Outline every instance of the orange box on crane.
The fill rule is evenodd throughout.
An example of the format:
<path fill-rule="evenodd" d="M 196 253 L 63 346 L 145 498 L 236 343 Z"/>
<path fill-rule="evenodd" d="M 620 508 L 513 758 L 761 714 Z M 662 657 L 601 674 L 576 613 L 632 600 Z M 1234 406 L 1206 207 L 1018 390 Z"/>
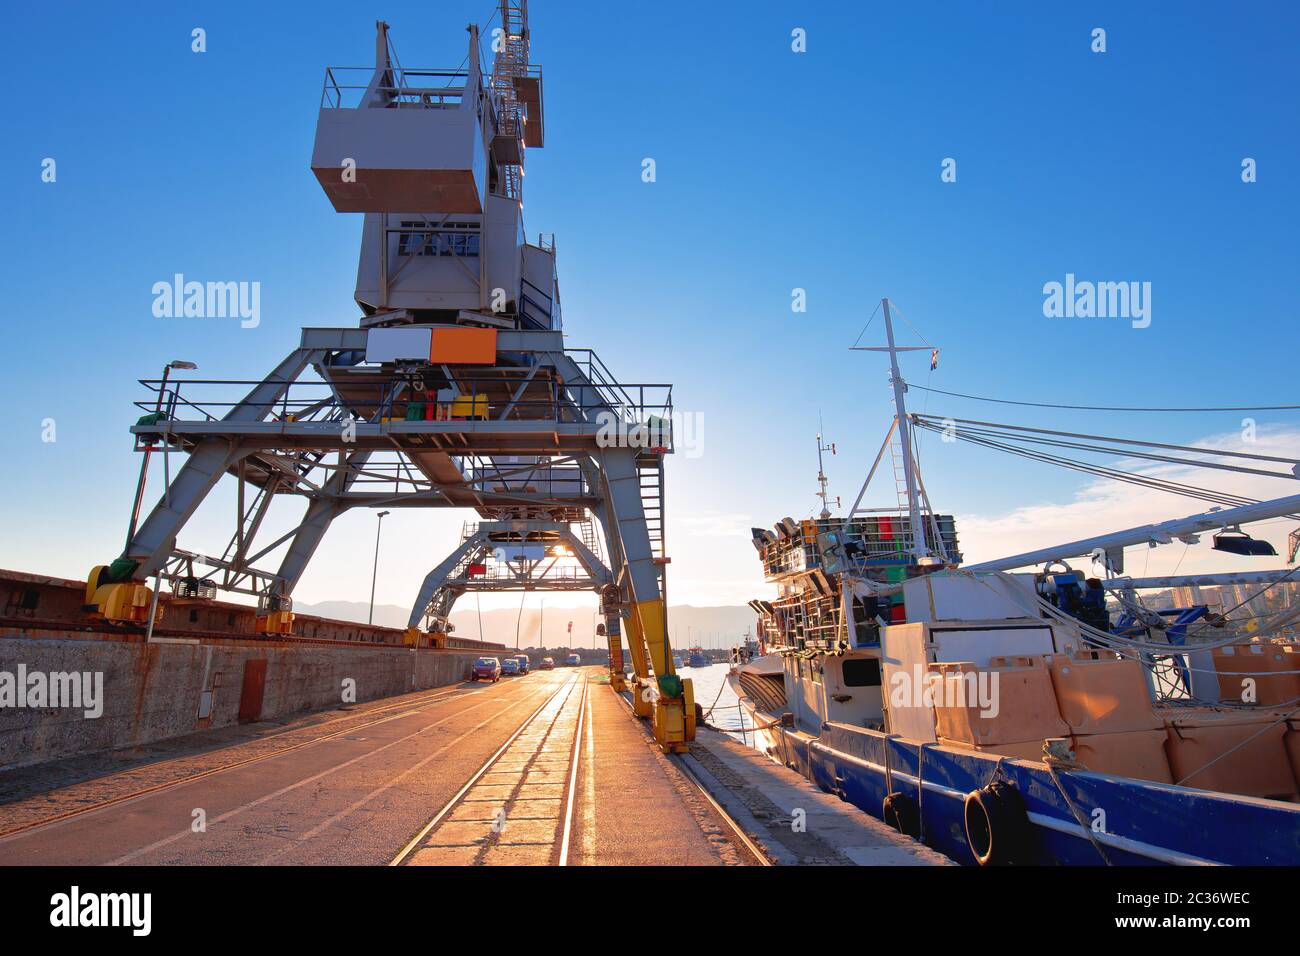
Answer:
<path fill-rule="evenodd" d="M 495 365 L 497 350 L 497 330 L 491 329 L 460 327 L 441 327 L 432 329 L 429 359 L 432 364 L 464 365 L 468 364 Z"/>

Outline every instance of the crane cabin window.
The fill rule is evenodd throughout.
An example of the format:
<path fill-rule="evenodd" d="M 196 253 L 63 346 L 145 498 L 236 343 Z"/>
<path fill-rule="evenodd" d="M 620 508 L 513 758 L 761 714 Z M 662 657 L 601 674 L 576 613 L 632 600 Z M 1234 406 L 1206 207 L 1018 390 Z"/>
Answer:
<path fill-rule="evenodd" d="M 398 254 L 404 256 L 439 256 L 476 257 L 480 255 L 480 234 L 476 223 L 444 223 L 437 229 L 420 229 L 431 224 L 417 221 L 402 221 L 399 235 Z"/>

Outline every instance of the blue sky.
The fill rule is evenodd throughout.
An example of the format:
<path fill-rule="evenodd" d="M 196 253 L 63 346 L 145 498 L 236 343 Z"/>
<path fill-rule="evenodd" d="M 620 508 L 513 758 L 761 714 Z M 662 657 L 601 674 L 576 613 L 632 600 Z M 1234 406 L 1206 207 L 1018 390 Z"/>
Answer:
<path fill-rule="evenodd" d="M 1203 405 L 1294 402 L 1299 131 L 1295 122 L 1300 16 L 1293 4 L 791 3 L 618 5 L 533 0 L 533 58 L 545 68 L 547 148 L 528 154 L 526 229 L 556 233 L 569 344 L 593 348 L 626 381 L 673 382 L 679 409 L 703 416 L 701 457 L 670 462 L 671 600 L 733 604 L 761 587 L 745 528 L 813 511 L 817 418 L 842 451 L 829 464 L 833 492 L 851 501 L 891 414 L 882 357 L 847 350 L 880 298 L 889 295 L 928 342 L 943 347 L 937 373 L 919 356 L 904 371 L 915 384 L 1005 398 L 1089 404 Z M 464 23 L 489 21 L 493 4 L 477 3 L 133 4 L 129 12 L 100 5 L 49 3 L 11 9 L 0 47 L 10 98 L 1 160 L 9 358 L 1 388 L 9 423 L 0 565 L 76 577 L 119 553 L 137 466 L 127 432 L 139 386 L 172 357 L 198 360 L 204 377 L 260 376 L 294 346 L 301 325 L 351 324 L 360 217 L 335 214 L 307 167 L 325 66 L 371 63 L 374 19 L 385 17 L 404 66 L 455 66 L 465 54 Z M 982 521 L 978 557 L 996 556 L 998 517 L 1090 494 L 1082 478 L 966 447 L 924 445 L 927 487 L 938 508 Z M 1103 415 L 989 406 L 912 391 L 913 404 L 935 413 L 1187 442 L 1237 431 L 1241 415 Z M 154 319 L 150 287 L 173 275 L 262 283 L 262 325 L 252 330 L 223 319 Z M 423 573 L 452 545 L 461 516 L 416 515 L 388 526 L 378 601 L 408 604 Z M 367 599 L 373 516 L 359 513 L 341 520 L 298 590 L 301 600 Z M 1078 278 L 1152 283 L 1152 323 L 1043 317 L 1043 283 Z M 217 546 L 229 511 L 202 517 L 182 546 Z M 1287 446 L 1296 416 L 1267 412 L 1258 423 Z M 1199 510 L 1191 503 L 1161 498 L 1151 520 Z M 190 30 L 207 29 L 208 53 L 191 53 Z M 1258 183 L 1241 182 L 1242 158 L 1258 161 Z M 57 183 L 40 182 L 43 158 L 58 160 Z M 807 313 L 791 313 L 791 289 L 807 290 Z M 791 29 L 807 30 L 807 53 L 791 52 Z M 1092 28 L 1107 30 L 1105 54 L 1090 51 Z M 957 182 L 940 182 L 940 163 L 956 159 Z M 643 158 L 655 158 L 657 182 L 641 182 Z M 57 442 L 41 442 L 43 419 L 57 422 Z M 1095 532 L 1123 526 L 1098 513 Z"/>

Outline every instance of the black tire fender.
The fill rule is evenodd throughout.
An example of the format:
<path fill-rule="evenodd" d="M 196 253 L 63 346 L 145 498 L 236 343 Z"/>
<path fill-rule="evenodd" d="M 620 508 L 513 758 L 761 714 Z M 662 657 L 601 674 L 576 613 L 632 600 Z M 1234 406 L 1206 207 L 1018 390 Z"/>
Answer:
<path fill-rule="evenodd" d="M 1013 785 L 998 780 L 967 794 L 964 803 L 964 819 L 968 848 L 978 864 L 982 866 L 1014 865 L 1025 861 L 1027 844 L 1031 828 L 1022 795 Z"/>
<path fill-rule="evenodd" d="M 920 834 L 920 820 L 919 809 L 916 802 L 910 795 L 898 791 L 888 794 L 884 799 L 882 805 L 882 820 L 888 825 L 902 834 L 915 838 Z"/>

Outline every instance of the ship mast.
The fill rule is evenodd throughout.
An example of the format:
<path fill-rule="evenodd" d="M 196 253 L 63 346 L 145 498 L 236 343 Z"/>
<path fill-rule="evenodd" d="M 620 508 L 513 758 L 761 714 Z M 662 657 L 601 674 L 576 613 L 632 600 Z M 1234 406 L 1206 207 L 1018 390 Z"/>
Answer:
<path fill-rule="evenodd" d="M 834 456 L 836 452 L 835 443 L 824 444 L 822 433 L 818 432 L 817 437 L 819 468 L 818 475 L 818 481 L 820 489 L 817 495 L 823 502 L 823 507 L 819 515 L 819 519 L 829 519 L 831 515 L 828 498 L 828 480 L 824 472 L 824 464 L 823 453 L 828 451 Z"/>
<path fill-rule="evenodd" d="M 888 352 L 890 357 L 891 374 L 895 411 L 895 427 L 899 436 L 907 498 L 910 525 L 911 551 L 918 562 L 931 555 L 925 543 L 918 480 L 913 452 L 911 424 L 906 412 L 905 397 L 907 387 L 899 369 L 898 352 L 926 350 L 929 346 L 897 346 L 892 323 L 891 304 L 887 298 L 882 298 L 881 303 L 885 325 L 887 346 L 883 347 L 868 347 L 854 346 L 853 350 Z"/>

